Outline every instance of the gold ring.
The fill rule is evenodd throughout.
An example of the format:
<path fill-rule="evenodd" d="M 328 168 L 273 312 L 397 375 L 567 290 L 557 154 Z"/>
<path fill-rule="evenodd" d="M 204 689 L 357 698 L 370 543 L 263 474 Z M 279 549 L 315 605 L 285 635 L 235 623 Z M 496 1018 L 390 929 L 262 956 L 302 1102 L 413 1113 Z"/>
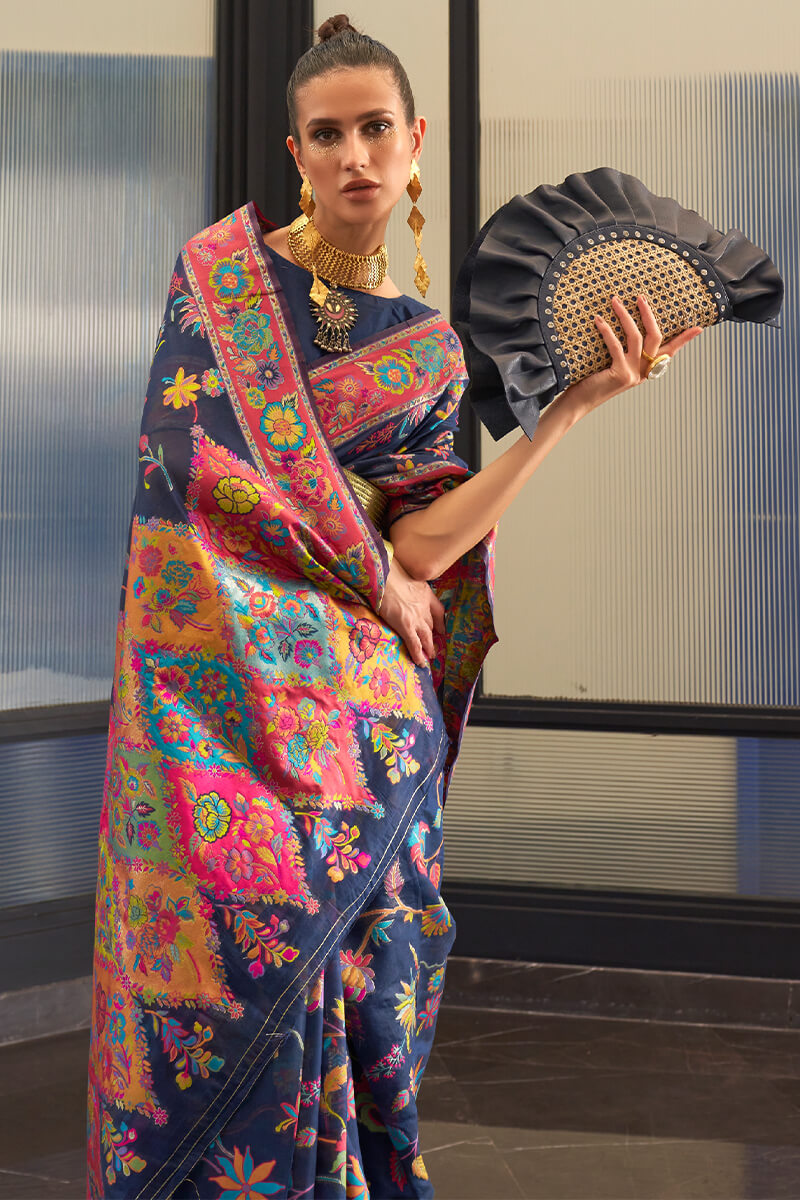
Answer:
<path fill-rule="evenodd" d="M 644 377 L 649 380 L 651 379 L 655 380 L 661 378 L 667 371 L 671 360 L 669 355 L 665 353 L 660 355 L 652 356 L 642 349 L 642 356 L 649 364 Z"/>

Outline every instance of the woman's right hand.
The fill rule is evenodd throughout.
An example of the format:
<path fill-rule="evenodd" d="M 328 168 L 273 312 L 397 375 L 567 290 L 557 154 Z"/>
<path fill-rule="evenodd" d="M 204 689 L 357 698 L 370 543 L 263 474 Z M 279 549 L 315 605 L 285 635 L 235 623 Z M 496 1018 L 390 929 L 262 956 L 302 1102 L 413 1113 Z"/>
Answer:
<path fill-rule="evenodd" d="M 595 316 L 595 324 L 608 350 L 611 361 L 610 366 L 568 387 L 558 398 L 559 404 L 577 409 L 578 415 L 584 416 L 611 398 L 645 381 L 647 376 L 645 352 L 650 361 L 655 357 L 663 354 L 671 358 L 703 331 L 699 326 L 692 327 L 664 342 L 655 316 L 645 295 L 641 295 L 636 299 L 644 331 L 640 330 L 633 316 L 616 294 L 611 299 L 611 305 L 625 337 L 621 340 L 608 322 L 599 316 Z"/>
<path fill-rule="evenodd" d="M 413 661 L 420 667 L 429 668 L 429 659 L 434 656 L 433 630 L 445 634 L 445 609 L 427 582 L 414 580 L 394 557 L 391 562 L 378 614 L 403 640 Z"/>

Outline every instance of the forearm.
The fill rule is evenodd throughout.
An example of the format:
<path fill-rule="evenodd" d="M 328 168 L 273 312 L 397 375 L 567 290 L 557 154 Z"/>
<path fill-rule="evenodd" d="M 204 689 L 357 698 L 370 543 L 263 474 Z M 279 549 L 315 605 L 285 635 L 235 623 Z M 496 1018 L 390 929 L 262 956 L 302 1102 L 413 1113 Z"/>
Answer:
<path fill-rule="evenodd" d="M 532 441 L 523 435 L 502 455 L 463 483 L 439 497 L 426 508 L 398 519 L 391 528 L 391 537 L 397 557 L 411 576 L 417 579 L 435 579 L 462 555 L 482 540 L 496 524 L 543 460 L 586 410 L 581 398 L 570 394 L 571 388 L 550 405 L 541 416 Z"/>
<path fill-rule="evenodd" d="M 692 327 L 663 344 L 659 328 L 645 297 L 640 295 L 637 302 L 645 332 L 644 336 L 617 295 L 610 301 L 625 338 L 625 349 L 606 320 L 596 315 L 595 322 L 610 354 L 611 365 L 571 386 L 544 411 L 531 442 L 522 436 L 509 450 L 469 480 L 435 500 L 427 509 L 402 517 L 392 526 L 391 535 L 397 557 L 413 579 L 435 579 L 491 530 L 536 469 L 569 429 L 581 418 L 612 397 L 642 383 L 647 377 L 642 358 L 646 340 L 650 347 L 646 354 L 651 358 L 661 350 L 671 357 L 702 332 L 700 327 Z"/>

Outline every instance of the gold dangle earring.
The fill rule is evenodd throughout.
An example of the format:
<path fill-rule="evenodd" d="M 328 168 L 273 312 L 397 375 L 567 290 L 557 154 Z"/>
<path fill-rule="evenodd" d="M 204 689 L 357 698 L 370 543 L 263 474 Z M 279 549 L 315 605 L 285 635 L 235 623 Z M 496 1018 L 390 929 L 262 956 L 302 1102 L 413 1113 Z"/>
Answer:
<path fill-rule="evenodd" d="M 302 178 L 302 183 L 300 195 L 299 206 L 309 221 L 312 217 L 316 206 L 313 197 L 313 190 L 309 178 L 304 174 Z"/>
<path fill-rule="evenodd" d="M 425 223 L 425 219 L 418 208 L 416 202 L 421 194 L 422 189 L 418 162 L 412 158 L 409 182 L 406 190 L 412 202 L 412 208 L 408 218 L 408 223 L 413 233 L 416 247 L 416 255 L 414 264 L 415 272 L 415 283 L 420 294 L 424 298 L 428 289 L 430 282 L 426 264 L 420 250 L 422 229 Z"/>

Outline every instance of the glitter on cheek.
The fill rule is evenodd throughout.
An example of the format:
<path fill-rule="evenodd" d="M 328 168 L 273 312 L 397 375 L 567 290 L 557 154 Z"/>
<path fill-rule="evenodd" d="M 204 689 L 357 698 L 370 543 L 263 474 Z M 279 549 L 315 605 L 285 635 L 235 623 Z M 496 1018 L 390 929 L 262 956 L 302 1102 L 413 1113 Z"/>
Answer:
<path fill-rule="evenodd" d="M 337 152 L 338 147 L 336 141 L 322 141 L 312 140 L 309 144 L 309 149 L 319 156 L 329 158 Z"/>
<path fill-rule="evenodd" d="M 396 136 L 397 132 L 397 127 L 391 126 L 386 129 L 376 132 L 367 132 L 365 136 L 367 141 L 375 143 L 388 141 Z"/>

